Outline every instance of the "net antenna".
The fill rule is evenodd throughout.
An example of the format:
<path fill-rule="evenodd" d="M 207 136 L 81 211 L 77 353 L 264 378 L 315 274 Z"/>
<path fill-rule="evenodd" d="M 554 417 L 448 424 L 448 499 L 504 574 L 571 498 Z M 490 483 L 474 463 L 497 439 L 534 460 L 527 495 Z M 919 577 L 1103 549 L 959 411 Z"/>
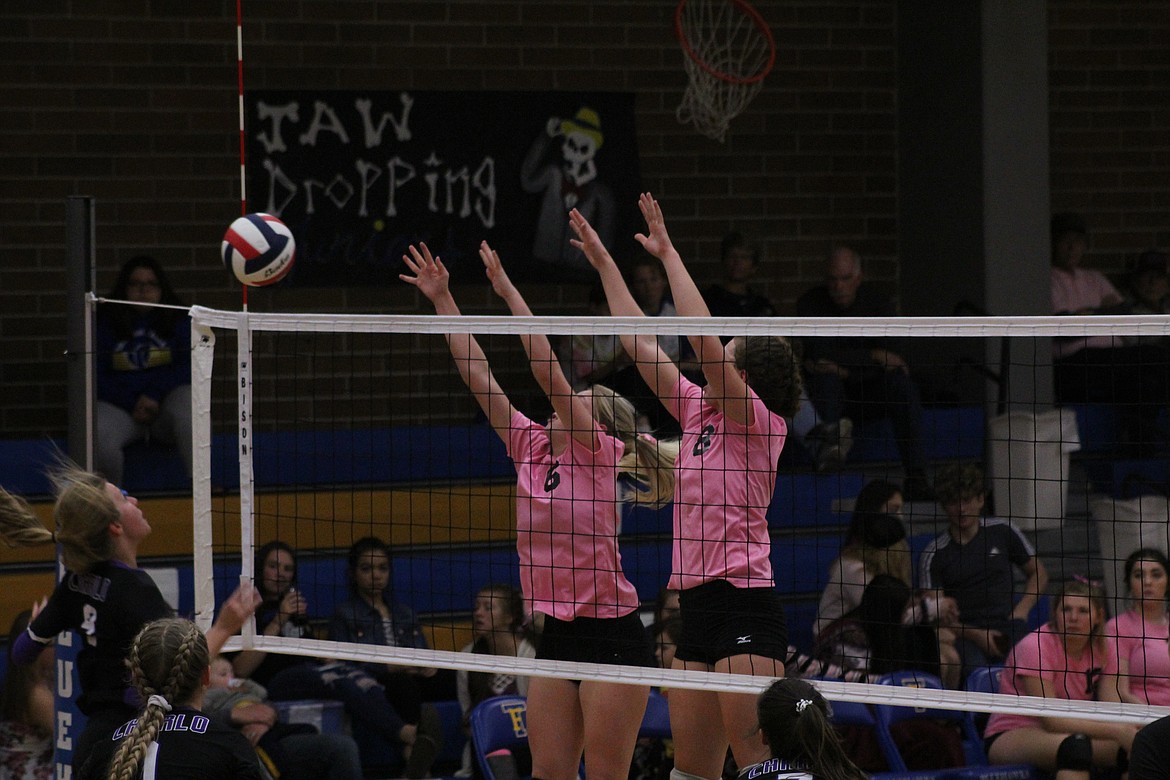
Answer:
<path fill-rule="evenodd" d="M 773 68 L 776 56 L 775 40 L 769 26 L 757 10 L 744 0 L 680 0 L 675 12 L 675 31 L 685 55 L 684 63 L 690 81 L 675 114 L 681 124 L 693 124 L 701 134 L 723 143 L 731 119 L 742 113 L 762 87 L 764 79 Z"/>

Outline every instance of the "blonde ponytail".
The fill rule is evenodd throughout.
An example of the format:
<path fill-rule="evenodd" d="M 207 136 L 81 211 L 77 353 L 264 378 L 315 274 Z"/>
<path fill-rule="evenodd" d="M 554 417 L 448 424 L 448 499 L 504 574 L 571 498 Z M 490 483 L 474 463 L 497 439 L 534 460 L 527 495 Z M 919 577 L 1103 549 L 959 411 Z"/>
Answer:
<path fill-rule="evenodd" d="M 627 490 L 621 497 L 622 501 L 659 508 L 673 499 L 674 485 L 674 465 L 678 455 L 679 445 L 677 440 L 660 441 L 637 432 L 637 416 L 635 408 L 629 400 L 605 385 L 596 384 L 581 393 L 592 401 L 592 415 L 612 436 L 620 438 L 626 448 L 618 464 L 619 473 L 631 478 L 636 486 Z"/>

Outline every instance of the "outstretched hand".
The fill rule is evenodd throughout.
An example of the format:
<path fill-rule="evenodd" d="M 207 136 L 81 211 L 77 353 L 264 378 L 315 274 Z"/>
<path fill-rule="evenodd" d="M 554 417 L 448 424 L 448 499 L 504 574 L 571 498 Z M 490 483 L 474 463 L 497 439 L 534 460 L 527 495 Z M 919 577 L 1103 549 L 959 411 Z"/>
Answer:
<path fill-rule="evenodd" d="M 612 261 L 598 234 L 589 222 L 575 207 L 569 213 L 569 220 L 570 226 L 578 238 L 570 240 L 570 244 L 584 253 L 592 266 L 596 269 L 600 270 L 607 260 Z"/>
<path fill-rule="evenodd" d="M 486 274 L 496 295 L 505 300 L 511 295 L 516 293 L 516 289 L 503 268 L 498 254 L 486 241 L 482 241 L 479 248 L 479 254 L 485 268 Z"/>
<path fill-rule="evenodd" d="M 237 633 L 241 628 L 243 624 L 256 610 L 262 602 L 262 598 L 258 590 L 250 583 L 241 583 L 222 605 L 219 616 L 216 622 L 230 635 Z"/>
<path fill-rule="evenodd" d="M 647 234 L 640 233 L 635 235 L 635 239 L 641 244 L 646 251 L 655 257 L 662 259 L 674 249 L 668 234 L 660 206 L 650 193 L 642 193 L 639 198 L 639 206 L 647 226 Z"/>
<path fill-rule="evenodd" d="M 439 298 L 449 293 L 449 274 L 439 258 L 433 256 L 425 243 L 420 242 L 418 246 L 410 245 L 408 254 L 403 254 L 403 260 L 413 274 L 400 274 L 399 279 L 414 286 L 433 303 Z"/>

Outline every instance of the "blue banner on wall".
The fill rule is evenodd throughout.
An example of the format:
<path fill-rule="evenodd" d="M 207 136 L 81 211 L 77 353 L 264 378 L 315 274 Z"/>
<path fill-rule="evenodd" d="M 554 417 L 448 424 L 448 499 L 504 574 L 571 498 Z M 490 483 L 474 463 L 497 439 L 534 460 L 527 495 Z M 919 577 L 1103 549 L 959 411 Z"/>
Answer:
<path fill-rule="evenodd" d="M 274 213 L 289 225 L 297 240 L 297 262 L 286 284 L 308 286 L 398 283 L 402 255 L 410 243 L 423 240 L 443 259 L 455 281 L 483 280 L 477 245 L 486 239 L 498 250 L 515 280 L 584 281 L 594 277 L 584 257 L 569 245 L 568 210 L 578 207 L 618 258 L 638 249 L 631 236 L 643 227 L 636 200 L 641 187 L 631 93 L 520 92 L 264 91 L 246 93 L 248 210 Z"/>

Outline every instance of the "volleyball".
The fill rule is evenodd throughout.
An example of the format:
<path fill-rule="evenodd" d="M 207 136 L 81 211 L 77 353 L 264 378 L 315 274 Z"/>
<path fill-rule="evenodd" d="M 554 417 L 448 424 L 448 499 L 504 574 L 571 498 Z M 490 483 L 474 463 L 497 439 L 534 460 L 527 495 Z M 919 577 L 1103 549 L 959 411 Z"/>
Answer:
<path fill-rule="evenodd" d="M 271 285 L 282 279 L 292 269 L 295 253 L 295 240 L 287 226 L 277 217 L 263 213 L 252 213 L 236 219 L 229 227 L 222 242 L 222 255 L 224 264 L 242 284 L 255 287 Z"/>

